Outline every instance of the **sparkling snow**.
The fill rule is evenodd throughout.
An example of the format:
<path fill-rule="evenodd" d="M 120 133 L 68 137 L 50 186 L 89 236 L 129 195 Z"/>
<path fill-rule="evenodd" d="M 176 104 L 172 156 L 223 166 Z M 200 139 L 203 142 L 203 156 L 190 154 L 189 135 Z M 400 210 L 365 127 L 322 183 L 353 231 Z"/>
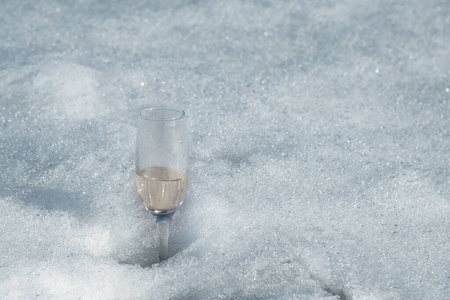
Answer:
<path fill-rule="evenodd" d="M 1 1 L 0 6 L 0 181 L 0 299 L 447 299 L 450 293 L 450 104 L 450 6 L 447 0 L 417 1 L 182 1 L 51 1 Z M 190 127 L 190 153 L 189 188 L 186 200 L 173 219 L 170 240 L 172 258 L 158 264 L 158 239 L 155 224 L 139 200 L 134 184 L 134 147 L 138 111 L 155 105 L 185 109 Z"/>

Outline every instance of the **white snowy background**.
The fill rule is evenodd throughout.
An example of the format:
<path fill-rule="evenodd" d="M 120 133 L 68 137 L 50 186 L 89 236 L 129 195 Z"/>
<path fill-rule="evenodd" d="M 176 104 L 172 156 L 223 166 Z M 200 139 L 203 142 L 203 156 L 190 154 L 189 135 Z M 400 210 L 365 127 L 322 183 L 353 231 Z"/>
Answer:
<path fill-rule="evenodd" d="M 448 0 L 414 1 L 201 1 L 94 1 L 0 1 L 0 185 L 0 299 L 439 299 L 450 299 L 450 199 L 449 195 L 450 125 L 450 4 Z M 177 107 L 186 110 L 190 128 L 190 184 L 185 202 L 173 219 L 170 240 L 172 258 L 158 264 L 158 240 L 155 223 L 138 198 L 134 184 L 134 154 L 137 113 L 142 109 L 153 106 Z"/>

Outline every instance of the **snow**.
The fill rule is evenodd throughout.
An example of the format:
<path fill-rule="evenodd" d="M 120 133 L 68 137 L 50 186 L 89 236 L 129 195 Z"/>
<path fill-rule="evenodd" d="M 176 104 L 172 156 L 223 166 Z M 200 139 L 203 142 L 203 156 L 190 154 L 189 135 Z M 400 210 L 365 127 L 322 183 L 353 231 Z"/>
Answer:
<path fill-rule="evenodd" d="M 0 3 L 0 167 L 0 210 L 0 296 L 9 299 L 302 299 L 446 299 L 450 293 L 450 199 L 449 194 L 450 132 L 450 7 L 446 1 L 278 1 L 48 1 L 4 1 Z M 158 238 L 154 222 L 139 200 L 134 183 L 134 149 L 138 113 L 144 107 L 165 106 L 185 109 L 189 124 L 190 146 L 189 188 L 185 202 L 172 220 L 170 242 L 172 258 L 158 264 Z"/>

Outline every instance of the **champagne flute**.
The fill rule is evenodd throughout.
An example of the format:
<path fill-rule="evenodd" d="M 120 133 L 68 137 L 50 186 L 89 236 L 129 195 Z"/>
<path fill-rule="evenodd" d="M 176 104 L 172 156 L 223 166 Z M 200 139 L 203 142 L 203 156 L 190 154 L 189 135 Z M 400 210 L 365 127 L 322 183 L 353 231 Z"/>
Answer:
<path fill-rule="evenodd" d="M 168 246 L 169 228 L 172 216 L 184 200 L 188 179 L 186 174 L 188 159 L 188 150 L 185 113 L 183 110 L 163 108 L 149 108 L 143 110 L 139 115 L 137 132 L 136 151 L 136 178 L 137 190 L 144 205 L 152 214 L 156 222 L 159 233 L 159 261 L 165 260 L 169 257 Z"/>

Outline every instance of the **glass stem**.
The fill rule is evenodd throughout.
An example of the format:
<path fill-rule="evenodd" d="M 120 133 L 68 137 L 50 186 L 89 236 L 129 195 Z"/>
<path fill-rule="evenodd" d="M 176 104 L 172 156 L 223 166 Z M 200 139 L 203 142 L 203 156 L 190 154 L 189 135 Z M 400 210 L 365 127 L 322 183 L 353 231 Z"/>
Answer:
<path fill-rule="evenodd" d="M 168 245 L 169 234 L 169 230 L 171 219 L 173 215 L 173 212 L 172 214 L 156 215 L 155 214 L 155 219 L 159 233 L 159 240 L 160 244 L 159 247 L 159 261 L 163 261 L 169 258 Z"/>

